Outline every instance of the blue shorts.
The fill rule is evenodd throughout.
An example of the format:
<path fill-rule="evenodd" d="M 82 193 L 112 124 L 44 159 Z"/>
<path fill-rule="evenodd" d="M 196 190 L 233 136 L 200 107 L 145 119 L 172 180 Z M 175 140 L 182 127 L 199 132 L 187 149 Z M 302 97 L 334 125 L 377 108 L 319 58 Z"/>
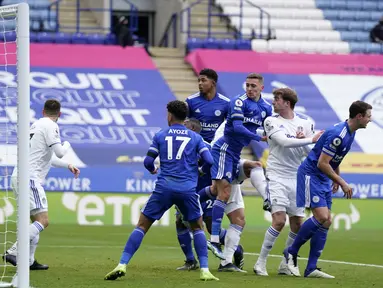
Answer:
<path fill-rule="evenodd" d="M 325 179 L 325 181 L 314 175 L 310 175 L 306 174 L 300 166 L 297 175 L 297 194 L 296 199 L 297 207 L 315 208 L 322 207 L 328 207 L 329 210 L 331 210 L 332 202 L 332 193 L 331 182 Z"/>
<path fill-rule="evenodd" d="M 199 199 L 199 195 L 194 192 L 174 192 L 170 191 L 161 193 L 154 191 L 149 198 L 147 202 L 141 211 L 146 217 L 153 220 L 160 220 L 164 213 L 174 205 L 178 207 L 183 216 L 184 221 L 194 222 L 199 219 L 202 215 L 202 210 Z"/>
<path fill-rule="evenodd" d="M 213 165 L 211 169 L 211 178 L 215 180 L 222 179 L 226 179 L 230 183 L 236 178 L 239 172 L 239 166 L 240 154 L 236 153 L 230 151 L 228 144 L 221 140 L 222 138 L 216 142 L 213 147 L 211 151 L 212 156 L 214 161 Z"/>

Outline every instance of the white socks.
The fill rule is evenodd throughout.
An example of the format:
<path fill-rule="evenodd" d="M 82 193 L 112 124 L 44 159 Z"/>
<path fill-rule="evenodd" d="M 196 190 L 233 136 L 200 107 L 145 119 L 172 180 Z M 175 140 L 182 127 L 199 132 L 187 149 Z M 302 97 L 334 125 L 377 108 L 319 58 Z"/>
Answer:
<path fill-rule="evenodd" d="M 230 263 L 232 263 L 233 256 L 235 251 L 236 251 L 238 245 L 239 245 L 241 233 L 242 233 L 243 227 L 234 224 L 230 224 L 229 228 L 227 230 L 225 238 L 225 244 L 223 252 L 224 258 L 226 259 L 221 261 L 221 265 L 224 266 Z"/>
<path fill-rule="evenodd" d="M 271 225 L 266 232 L 265 235 L 261 250 L 258 260 L 259 261 L 266 263 L 268 255 L 274 244 L 280 233 L 275 229 L 274 229 Z"/>

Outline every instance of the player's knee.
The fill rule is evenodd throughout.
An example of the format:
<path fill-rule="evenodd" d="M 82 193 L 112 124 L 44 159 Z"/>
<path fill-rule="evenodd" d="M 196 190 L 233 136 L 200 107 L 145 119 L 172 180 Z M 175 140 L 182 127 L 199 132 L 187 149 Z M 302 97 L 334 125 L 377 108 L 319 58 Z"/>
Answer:
<path fill-rule="evenodd" d="M 329 217 L 327 219 L 322 225 L 324 228 L 329 229 L 332 223 L 332 219 L 333 218 Z"/>
<path fill-rule="evenodd" d="M 182 218 L 177 217 L 175 223 L 177 229 L 182 229 L 180 230 L 186 229 L 186 227 L 183 223 L 181 219 Z"/>
<path fill-rule="evenodd" d="M 272 214 L 272 227 L 278 231 L 282 231 L 283 227 L 284 228 L 286 221 L 286 213 L 282 212 L 277 212 Z"/>

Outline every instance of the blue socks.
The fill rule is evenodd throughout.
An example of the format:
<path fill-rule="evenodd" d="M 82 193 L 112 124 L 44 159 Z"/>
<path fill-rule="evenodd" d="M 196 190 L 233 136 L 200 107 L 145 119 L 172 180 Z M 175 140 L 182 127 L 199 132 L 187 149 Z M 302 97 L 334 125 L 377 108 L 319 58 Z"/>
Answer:
<path fill-rule="evenodd" d="M 192 248 L 192 241 L 190 233 L 188 229 L 182 229 L 184 230 L 177 229 L 177 237 L 181 248 L 186 258 L 186 261 L 193 261 L 195 260 L 194 255 Z"/>
<path fill-rule="evenodd" d="M 136 227 L 131 234 L 125 246 L 124 250 L 120 259 L 120 264 L 128 264 L 131 259 L 140 246 L 144 236 L 145 236 L 145 232 L 140 228 Z"/>

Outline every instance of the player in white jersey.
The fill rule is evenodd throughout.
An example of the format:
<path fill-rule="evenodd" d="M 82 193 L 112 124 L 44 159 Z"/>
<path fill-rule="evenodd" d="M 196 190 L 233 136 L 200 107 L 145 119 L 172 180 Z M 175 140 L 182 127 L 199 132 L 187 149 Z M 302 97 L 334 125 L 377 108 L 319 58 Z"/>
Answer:
<path fill-rule="evenodd" d="M 30 128 L 29 174 L 30 176 L 30 218 L 32 223 L 29 228 L 30 240 L 30 270 L 47 270 L 49 266 L 40 264 L 35 260 L 34 256 L 39 239 L 39 235 L 48 225 L 48 204 L 46 194 L 42 185 L 51 167 L 66 168 L 73 173 L 75 178 L 78 178 L 80 171 L 77 167 L 61 159 L 66 153 L 70 147 L 70 143 L 65 141 L 62 145 L 57 121 L 61 114 L 61 105 L 59 101 L 51 99 L 45 102 L 43 112 L 44 117 L 34 122 Z M 15 266 L 17 265 L 17 241 L 7 252 L 3 257 L 8 262 Z M 16 197 L 18 197 L 17 174 L 17 167 L 15 167 L 11 180 L 11 185 Z"/>
<path fill-rule="evenodd" d="M 247 272 L 243 270 L 243 259 L 238 259 L 234 258 L 236 266 L 232 262 L 233 256 L 239 244 L 241 234 L 245 225 L 245 216 L 244 209 L 245 207 L 242 194 L 241 187 L 242 182 L 247 179 L 250 178 L 252 184 L 262 196 L 266 200 L 266 189 L 267 183 L 264 174 L 261 162 L 240 159 L 238 167 L 238 174 L 237 178 L 233 180 L 229 199 L 225 208 L 225 213 L 230 221 L 230 225 L 226 233 L 224 240 L 224 245 L 223 255 L 225 259 L 221 260 L 221 262 L 218 271 L 223 272 Z M 212 144 L 223 136 L 223 134 L 226 122 L 223 122 L 216 132 Z M 217 190 L 213 180 L 213 184 L 210 188 L 213 195 L 217 195 Z M 263 137 L 263 129 L 258 133 Z M 209 249 L 213 251 L 210 243 L 208 242 Z"/>
<path fill-rule="evenodd" d="M 288 248 L 294 240 L 303 221 L 305 215 L 304 208 L 298 208 L 296 204 L 296 199 L 297 171 L 303 157 L 305 157 L 311 149 L 309 145 L 316 142 L 324 132 L 320 132 L 315 135 L 313 123 L 306 118 L 294 112 L 294 107 L 298 100 L 297 94 L 291 88 L 281 88 L 273 91 L 274 99 L 273 103 L 274 111 L 277 115 L 269 117 L 265 120 L 264 126 L 269 146 L 269 154 L 267 162 L 266 174 L 268 181 L 268 198 L 271 203 L 272 224 L 266 232 L 260 255 L 254 267 L 254 271 L 257 275 L 268 276 L 266 268 L 266 262 L 268 254 L 284 226 L 286 221 L 286 214 L 289 216 L 290 230 L 286 244 Z M 286 261 L 283 259 L 279 267 L 279 274 L 286 274 L 291 275 L 287 267 Z"/>

